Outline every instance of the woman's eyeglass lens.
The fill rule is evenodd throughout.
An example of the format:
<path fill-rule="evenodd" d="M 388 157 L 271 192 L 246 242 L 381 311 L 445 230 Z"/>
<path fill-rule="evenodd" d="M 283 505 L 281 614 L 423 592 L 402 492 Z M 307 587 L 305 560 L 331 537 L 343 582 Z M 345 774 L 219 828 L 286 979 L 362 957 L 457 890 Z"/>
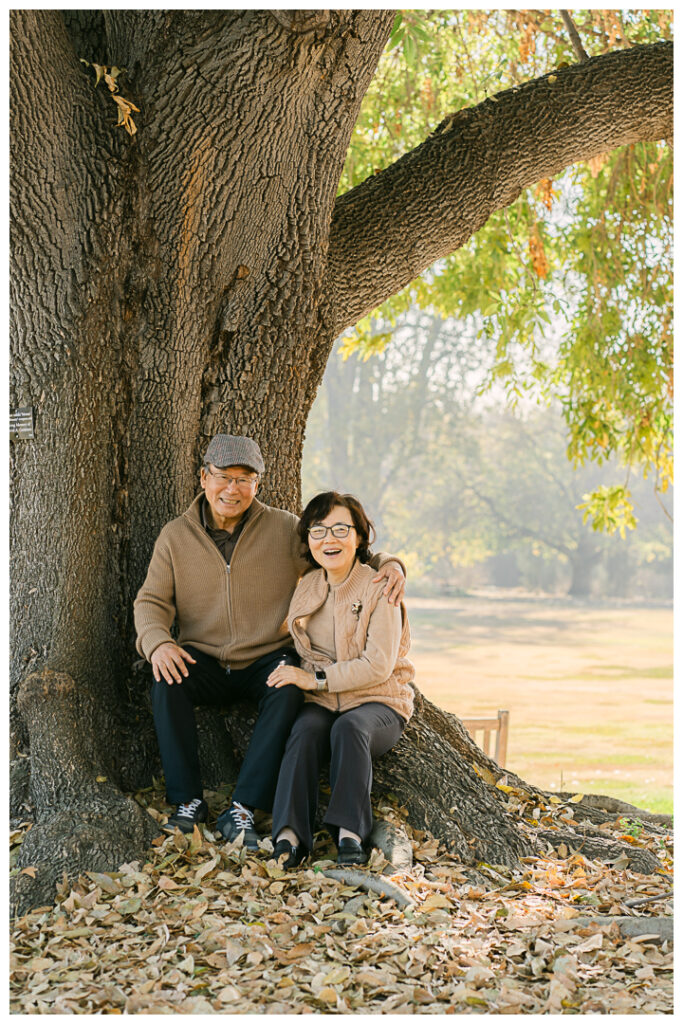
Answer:
<path fill-rule="evenodd" d="M 310 527 L 308 531 L 309 535 L 312 539 L 319 540 L 324 539 L 329 531 L 333 536 L 340 539 L 347 537 L 350 530 L 355 527 L 347 524 L 338 523 L 328 527 L 318 525 Z"/>

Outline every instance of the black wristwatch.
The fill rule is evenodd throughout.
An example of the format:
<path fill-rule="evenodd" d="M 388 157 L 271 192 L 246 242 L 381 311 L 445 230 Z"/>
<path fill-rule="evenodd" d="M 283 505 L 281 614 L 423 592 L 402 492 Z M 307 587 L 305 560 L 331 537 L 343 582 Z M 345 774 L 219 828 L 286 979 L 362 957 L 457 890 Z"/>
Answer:
<path fill-rule="evenodd" d="M 319 692 L 327 690 L 327 679 L 325 671 L 321 669 L 316 669 L 315 674 L 316 684 L 316 691 Z"/>

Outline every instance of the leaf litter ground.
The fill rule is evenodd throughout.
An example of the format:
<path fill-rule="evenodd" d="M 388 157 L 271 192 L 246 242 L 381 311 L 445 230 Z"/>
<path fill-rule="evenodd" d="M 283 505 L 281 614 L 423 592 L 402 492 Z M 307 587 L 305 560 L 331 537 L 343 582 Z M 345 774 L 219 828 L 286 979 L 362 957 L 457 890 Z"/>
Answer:
<path fill-rule="evenodd" d="M 518 870 L 480 864 L 475 870 L 459 863 L 431 836 L 402 823 L 413 847 L 413 868 L 397 874 L 380 851 L 374 851 L 367 869 L 377 880 L 391 881 L 413 904 L 402 911 L 395 901 L 323 874 L 335 866 L 333 847 L 319 835 L 315 860 L 287 873 L 269 857 L 273 846 L 267 839 L 258 855 L 223 840 L 204 826 L 190 835 L 159 836 L 147 861 L 122 865 L 117 872 L 83 874 L 76 884 L 63 883 L 54 905 L 42 907 L 11 923 L 11 1011 L 15 1013 L 261 1013 L 673 1013 L 672 944 L 647 933 L 627 939 L 607 917 L 672 915 L 672 850 L 670 840 L 648 834 L 647 827 L 617 820 L 602 828 L 614 838 L 651 849 L 660 858 L 661 870 L 650 876 L 588 860 L 577 851 L 525 859 Z M 170 812 L 158 787 L 136 795 L 159 822 Z M 12 831 L 10 844 L 15 853 L 29 827 L 28 822 Z M 382 817 L 401 823 L 400 811 L 388 804 L 379 808 Z M 225 804 L 225 793 L 207 794 L 213 811 Z M 545 824 L 562 809 L 549 805 L 543 809 Z"/>

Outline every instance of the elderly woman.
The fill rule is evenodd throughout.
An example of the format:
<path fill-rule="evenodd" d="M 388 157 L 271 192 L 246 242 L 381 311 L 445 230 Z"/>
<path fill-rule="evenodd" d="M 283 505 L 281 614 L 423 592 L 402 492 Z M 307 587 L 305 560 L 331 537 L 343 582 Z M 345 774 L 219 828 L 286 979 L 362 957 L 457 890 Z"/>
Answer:
<path fill-rule="evenodd" d="M 308 546 L 308 558 L 317 569 L 303 576 L 289 606 L 288 627 L 301 660 L 301 668 L 281 664 L 269 675 L 268 686 L 295 685 L 305 692 L 305 703 L 292 728 L 279 773 L 273 813 L 274 856 L 288 867 L 295 867 L 311 852 L 321 766 L 329 758 L 331 795 L 324 822 L 338 845 L 338 864 L 366 863 L 368 854 L 364 847 L 372 827 L 371 799 L 372 761 L 397 743 L 413 710 L 413 666 L 406 656 L 411 641 L 405 607 L 391 605 L 383 594 L 385 581 L 376 581 L 376 573 L 368 564 L 373 528 L 357 498 L 332 491 L 315 496 L 305 508 L 299 524 L 300 537 Z"/>

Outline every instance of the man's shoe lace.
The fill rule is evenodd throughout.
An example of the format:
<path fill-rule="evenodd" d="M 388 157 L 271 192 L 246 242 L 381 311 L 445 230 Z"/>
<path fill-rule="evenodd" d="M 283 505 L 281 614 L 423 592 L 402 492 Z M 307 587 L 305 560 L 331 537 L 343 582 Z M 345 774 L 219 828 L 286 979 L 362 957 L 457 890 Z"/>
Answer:
<path fill-rule="evenodd" d="M 175 816 L 177 818 L 185 818 L 189 820 L 193 820 L 196 812 L 202 803 L 201 799 L 196 798 L 188 803 L 179 805 Z"/>
<path fill-rule="evenodd" d="M 229 812 L 231 819 L 238 830 L 254 829 L 254 813 L 238 802 L 234 801 Z"/>

